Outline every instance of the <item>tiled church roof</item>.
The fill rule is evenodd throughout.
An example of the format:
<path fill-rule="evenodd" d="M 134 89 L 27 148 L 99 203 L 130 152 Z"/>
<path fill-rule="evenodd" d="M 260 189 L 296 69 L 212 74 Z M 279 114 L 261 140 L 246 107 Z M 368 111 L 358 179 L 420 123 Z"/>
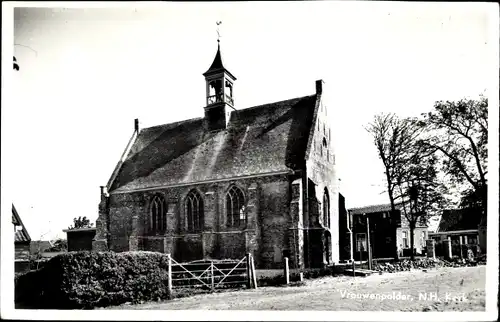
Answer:
<path fill-rule="evenodd" d="M 202 117 L 175 123 L 152 127 L 141 130 L 110 188 L 110 192 L 126 192 L 132 190 L 162 186 L 214 180 L 297 169 L 304 165 L 305 153 L 316 103 L 317 95 L 312 95 L 234 111 L 231 115 L 227 130 L 208 134 L 204 129 Z"/>

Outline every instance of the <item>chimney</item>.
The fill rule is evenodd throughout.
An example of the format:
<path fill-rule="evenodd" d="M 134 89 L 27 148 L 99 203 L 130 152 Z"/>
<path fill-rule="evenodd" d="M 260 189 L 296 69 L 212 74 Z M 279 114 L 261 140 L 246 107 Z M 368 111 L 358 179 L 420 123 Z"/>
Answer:
<path fill-rule="evenodd" d="M 139 132 L 139 119 L 136 118 L 134 121 L 134 128 L 136 132 Z"/>
<path fill-rule="evenodd" d="M 108 196 L 107 190 L 105 186 L 100 186 L 101 199 L 102 199 Z"/>
<path fill-rule="evenodd" d="M 322 93 L 324 81 L 320 79 L 316 81 L 316 93 L 317 95 L 321 95 Z"/>

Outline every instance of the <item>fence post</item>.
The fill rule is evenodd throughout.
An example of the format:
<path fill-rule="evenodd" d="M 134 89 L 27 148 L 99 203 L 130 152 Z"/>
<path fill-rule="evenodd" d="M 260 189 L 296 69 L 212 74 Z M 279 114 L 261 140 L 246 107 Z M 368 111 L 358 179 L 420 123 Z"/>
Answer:
<path fill-rule="evenodd" d="M 443 246 L 445 250 L 445 258 L 448 259 L 452 259 L 453 257 L 452 251 L 452 247 L 451 238 L 449 237 L 443 241 Z"/>
<path fill-rule="evenodd" d="M 252 276 L 253 282 L 253 288 L 256 289 L 257 289 L 257 282 L 255 266 L 254 262 L 253 257 L 254 256 L 250 255 L 251 263 Z"/>
<path fill-rule="evenodd" d="M 287 286 L 290 282 L 289 271 L 289 261 L 288 257 L 284 257 L 284 269 L 285 283 Z"/>
<path fill-rule="evenodd" d="M 209 262 L 211 263 L 211 287 L 213 293 L 215 287 L 214 280 L 214 268 L 213 261 Z"/>
<path fill-rule="evenodd" d="M 250 253 L 247 253 L 245 257 L 246 257 L 246 264 L 247 282 L 247 287 L 250 288 L 251 288 L 251 270 L 250 257 Z"/>
<path fill-rule="evenodd" d="M 463 259 L 463 248 L 462 237 L 463 236 L 459 235 L 459 243 L 460 255 L 459 253 L 460 259 Z"/>
<path fill-rule="evenodd" d="M 171 299 L 172 299 L 172 261 L 171 254 L 168 254 L 168 261 L 167 280 L 167 286 L 168 298 Z"/>

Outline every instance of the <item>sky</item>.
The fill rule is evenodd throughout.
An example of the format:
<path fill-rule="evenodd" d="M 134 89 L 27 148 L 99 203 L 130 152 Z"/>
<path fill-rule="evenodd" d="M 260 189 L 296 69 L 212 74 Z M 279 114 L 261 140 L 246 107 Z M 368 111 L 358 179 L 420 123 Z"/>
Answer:
<path fill-rule="evenodd" d="M 8 171 L 11 181 L 7 189 L 33 240 L 64 237 L 62 230 L 71 225 L 74 217 L 85 216 L 95 221 L 98 215 L 99 187 L 106 184 L 134 129 L 134 119 L 138 117 L 142 128 L 202 116 L 205 103 L 205 81 L 202 75 L 212 63 L 217 47 L 216 21 L 220 21 L 221 48 L 224 64 L 237 78 L 234 87 L 235 104 L 237 109 L 313 94 L 316 79 L 324 79 L 341 187 L 348 208 L 388 202 L 384 187 L 383 168 L 371 138 L 364 128 L 378 112 L 394 112 L 401 116 L 415 116 L 431 110 L 435 101 L 475 97 L 491 88 L 492 62 L 498 59 L 495 49 L 499 42 L 491 28 L 491 7 L 464 3 L 317 2 L 260 3 L 174 3 L 116 4 L 112 7 L 97 3 L 64 8 L 16 8 L 14 12 L 14 52 L 21 70 L 11 72 L 9 86 L 13 99 L 2 105 L 2 152 L 7 141 L 10 160 Z"/>

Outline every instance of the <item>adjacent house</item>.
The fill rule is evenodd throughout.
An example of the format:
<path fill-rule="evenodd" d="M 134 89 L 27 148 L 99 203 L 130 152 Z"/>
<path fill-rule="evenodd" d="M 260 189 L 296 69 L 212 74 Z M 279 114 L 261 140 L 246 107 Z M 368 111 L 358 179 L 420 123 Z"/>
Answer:
<path fill-rule="evenodd" d="M 77 251 L 92 250 L 92 243 L 96 233 L 96 227 L 87 227 L 85 228 L 76 228 L 63 230 L 67 235 L 68 251 Z"/>
<path fill-rule="evenodd" d="M 44 253 L 51 249 L 53 246 L 53 245 L 52 241 L 46 240 L 37 240 L 35 241 L 31 241 L 30 249 L 31 255 L 38 254 L 36 253 L 40 254 Z"/>
<path fill-rule="evenodd" d="M 12 205 L 12 221 L 14 228 L 15 262 L 15 272 L 21 272 L 29 270 L 30 266 L 30 247 L 31 239 L 26 228 L 23 223 L 14 205 Z"/>
<path fill-rule="evenodd" d="M 462 246 L 467 246 L 472 249 L 475 255 L 477 255 L 478 251 L 484 253 L 480 240 L 478 227 L 481 219 L 480 210 L 467 208 L 469 209 L 461 209 L 445 210 L 443 211 L 437 228 L 434 233 L 429 233 L 429 238 L 436 240 L 436 251 L 437 255 L 445 256 L 444 255 L 442 247 L 442 242 L 448 239 L 451 241 L 452 249 L 452 255 L 459 255 Z"/>
<path fill-rule="evenodd" d="M 233 87 L 237 79 L 222 62 L 219 43 L 216 54 L 210 68 L 204 74 L 206 86 L 198 91 L 206 94 L 206 106 L 200 106 L 203 117 L 141 129 L 137 120 L 129 144 L 105 187 L 101 187 L 101 199 L 93 246 L 95 250 L 109 249 L 115 251 L 147 250 L 169 253 L 179 262 L 205 258 L 242 258 L 247 252 L 253 255 L 257 268 L 281 268 L 284 256 L 290 257 L 290 267 L 320 267 L 339 261 L 339 195 L 331 126 L 329 120 L 334 111 L 324 103 L 323 80 L 316 81 L 316 92 L 304 96 L 247 108 L 239 106 Z M 184 106 L 171 106 L 165 108 L 180 109 Z"/>
<path fill-rule="evenodd" d="M 368 225 L 370 232 L 369 237 L 373 258 L 393 258 L 396 247 L 400 256 L 408 256 L 411 254 L 410 245 L 410 233 L 409 224 L 404 214 L 401 204 L 397 204 L 395 212 L 391 212 L 391 204 L 380 204 L 369 206 L 349 209 L 353 236 L 353 255 L 355 260 L 364 260 L 368 259 Z M 428 227 L 426 222 L 418 222 L 414 232 L 414 254 L 423 254 L 425 251 L 425 242 L 428 237 Z"/>

